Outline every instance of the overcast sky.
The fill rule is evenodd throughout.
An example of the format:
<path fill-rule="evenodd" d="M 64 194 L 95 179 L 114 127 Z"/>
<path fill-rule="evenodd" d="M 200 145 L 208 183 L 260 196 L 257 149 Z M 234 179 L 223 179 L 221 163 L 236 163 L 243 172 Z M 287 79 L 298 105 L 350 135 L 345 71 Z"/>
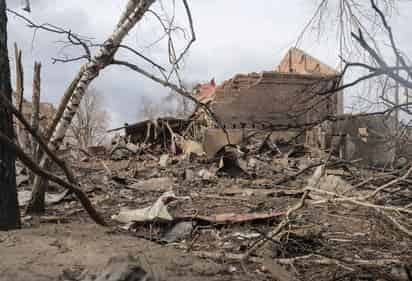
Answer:
<path fill-rule="evenodd" d="M 316 8 L 316 0 L 258 0 L 254 1 L 238 0 L 190 0 L 197 37 L 197 41 L 186 58 L 183 70 L 183 79 L 188 82 L 209 80 L 214 77 L 218 83 L 230 78 L 237 73 L 259 72 L 273 69 L 293 44 Z M 9 14 L 9 53 L 13 54 L 12 44 L 16 41 L 23 51 L 23 60 L 25 71 L 25 97 L 31 98 L 31 80 L 34 61 L 41 61 L 43 66 L 42 79 L 42 100 L 56 104 L 67 86 L 79 68 L 80 63 L 52 64 L 51 58 L 61 55 L 61 45 L 56 41 L 65 39 L 54 34 L 39 31 L 35 35 L 32 29 L 27 28 L 24 22 Z M 103 42 L 111 33 L 127 0 L 32 0 L 32 13 L 27 16 L 38 23 L 51 23 L 90 37 L 97 43 Z M 111 66 L 104 70 L 91 86 L 104 93 L 106 106 L 111 115 L 111 127 L 121 126 L 125 121 L 131 123 L 137 120 L 141 96 L 160 97 L 168 93 L 168 90 L 133 72 L 118 66 Z M 161 44 L 149 49 L 145 48 L 161 34 L 161 29 L 152 16 L 147 14 L 144 20 L 136 26 L 127 39 L 127 43 L 134 46 L 158 62 L 166 62 L 166 44 Z M 332 66 L 338 66 L 338 50 L 335 36 L 329 36 L 317 41 L 313 36 L 308 36 L 299 47 Z M 393 22 L 398 40 L 407 53 L 412 53 L 412 32 L 411 25 L 412 3 L 405 3 L 394 18 Z M 122 58 L 143 65 L 141 61 L 134 56 L 123 53 Z M 18 9 L 20 0 L 7 0 L 10 9 Z M 179 24 L 186 25 L 186 19 L 180 11 L 177 16 Z M 14 56 L 11 56 L 12 74 L 14 71 Z M 152 7 L 159 10 L 159 5 Z"/>

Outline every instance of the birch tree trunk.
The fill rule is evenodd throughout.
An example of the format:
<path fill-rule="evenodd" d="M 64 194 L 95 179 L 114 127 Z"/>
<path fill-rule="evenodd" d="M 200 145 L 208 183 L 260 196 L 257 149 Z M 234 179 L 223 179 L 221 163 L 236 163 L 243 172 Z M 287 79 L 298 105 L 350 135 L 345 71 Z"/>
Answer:
<path fill-rule="evenodd" d="M 73 92 L 73 94 L 58 123 L 49 144 L 50 149 L 55 150 L 59 148 L 65 136 L 67 130 L 75 114 L 86 91 L 93 80 L 99 75 L 100 71 L 111 63 L 115 54 L 124 38 L 128 33 L 142 18 L 151 5 L 156 1 L 154 0 L 129 0 L 127 6 L 110 38 L 105 42 L 94 57 L 81 68 L 84 70 Z M 38 213 L 44 212 L 44 201 L 45 189 L 44 185 L 39 184 L 41 181 L 37 175 L 31 199 L 27 208 L 27 213 Z M 47 158 L 44 154 L 39 164 L 42 168 L 47 164 Z"/>

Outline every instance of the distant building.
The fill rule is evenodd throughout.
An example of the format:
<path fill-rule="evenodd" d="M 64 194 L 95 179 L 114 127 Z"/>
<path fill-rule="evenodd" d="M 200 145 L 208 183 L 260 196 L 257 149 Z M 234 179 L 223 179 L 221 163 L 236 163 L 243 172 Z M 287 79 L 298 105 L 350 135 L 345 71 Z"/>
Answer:
<path fill-rule="evenodd" d="M 198 100 L 205 103 L 209 103 L 212 110 L 224 125 L 229 129 L 244 128 L 257 128 L 262 129 L 272 126 L 297 127 L 321 120 L 329 115 L 341 114 L 343 110 L 343 104 L 342 93 L 326 94 L 339 86 L 340 78 L 337 71 L 302 51 L 293 47 L 288 52 L 274 71 L 264 71 L 260 73 L 238 74 L 216 87 L 214 83 L 207 83 L 199 86 Z"/>

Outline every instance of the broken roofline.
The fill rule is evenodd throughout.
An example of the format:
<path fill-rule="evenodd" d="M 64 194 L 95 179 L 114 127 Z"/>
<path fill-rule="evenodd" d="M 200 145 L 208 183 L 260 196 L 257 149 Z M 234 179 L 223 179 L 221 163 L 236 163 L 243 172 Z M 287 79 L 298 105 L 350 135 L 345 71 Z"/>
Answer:
<path fill-rule="evenodd" d="M 237 74 L 232 78 L 224 81 L 217 87 L 213 78 L 210 82 L 199 84 L 197 88 L 200 91 L 195 95 L 198 101 L 206 104 L 214 101 L 216 90 L 221 89 L 231 83 L 235 82 L 240 79 L 258 78 L 263 76 L 272 74 L 277 75 L 288 75 L 289 80 L 292 77 L 297 78 L 316 79 L 328 77 L 341 77 L 341 74 L 337 70 L 322 62 L 318 59 L 308 54 L 304 51 L 295 47 L 291 47 L 275 69 L 270 71 L 254 72 L 247 74 Z"/>
<path fill-rule="evenodd" d="M 232 78 L 226 80 L 216 87 L 216 90 L 221 89 L 229 83 L 238 83 L 240 79 L 256 79 L 254 84 L 258 84 L 262 78 L 272 78 L 270 77 L 279 78 L 284 78 L 291 82 L 297 82 L 307 80 L 312 80 L 317 82 L 322 80 L 326 81 L 327 80 L 329 81 L 341 78 L 341 75 L 337 74 L 332 75 L 330 74 L 322 74 L 318 73 L 310 74 L 305 74 L 293 72 L 264 71 L 258 73 L 254 72 L 247 74 L 237 74 Z M 290 79 L 296 79 L 294 81 Z"/>
<path fill-rule="evenodd" d="M 322 81 L 338 81 L 341 77 L 338 73 L 333 75 L 329 74 L 314 73 L 312 74 L 305 74 L 293 72 L 263 71 L 259 72 L 254 72 L 247 74 L 236 74 L 234 77 L 224 81 L 219 85 L 215 87 L 213 92 L 205 94 L 200 91 L 197 95 L 197 99 L 201 102 L 206 103 L 214 100 L 216 92 L 220 90 L 224 90 L 227 86 L 231 87 L 235 84 L 240 83 L 242 79 L 246 79 L 250 82 L 254 79 L 253 83 L 248 85 L 247 88 L 253 87 L 253 86 L 258 84 L 264 78 L 276 77 L 281 79 L 284 78 L 286 83 L 302 84 L 306 84 L 308 80 L 318 83 Z M 209 85 L 210 82 L 206 83 L 201 85 Z M 281 83 L 279 80 L 277 83 Z"/>
<path fill-rule="evenodd" d="M 139 122 L 132 124 L 128 124 L 125 126 L 123 127 L 127 130 L 131 130 L 145 128 L 148 122 L 188 122 L 188 120 L 187 119 L 183 119 L 171 117 L 159 117 L 161 118 L 149 119 Z"/>
<path fill-rule="evenodd" d="M 338 75 L 339 71 L 302 50 L 295 47 L 293 47 L 288 50 L 287 54 L 283 57 L 279 64 L 275 69 L 279 72 L 294 73 L 300 73 L 315 74 L 317 73 L 333 75 Z"/>
<path fill-rule="evenodd" d="M 158 118 L 152 119 L 148 119 L 138 122 L 131 124 L 125 123 L 125 125 L 121 127 L 111 129 L 107 130 L 107 134 L 108 133 L 119 131 L 123 129 L 129 130 L 140 129 L 143 127 L 146 128 L 147 123 L 150 122 L 156 121 L 159 122 L 188 122 L 188 120 L 187 119 L 183 119 L 172 117 L 160 117 Z"/>

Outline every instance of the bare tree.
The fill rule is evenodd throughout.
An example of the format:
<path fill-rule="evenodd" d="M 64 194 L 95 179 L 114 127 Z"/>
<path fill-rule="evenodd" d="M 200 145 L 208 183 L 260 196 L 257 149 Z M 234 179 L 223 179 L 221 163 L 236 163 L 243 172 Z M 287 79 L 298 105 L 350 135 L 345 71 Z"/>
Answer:
<path fill-rule="evenodd" d="M 20 217 L 19 208 L 17 200 L 17 196 L 15 172 L 15 152 L 9 149 L 7 145 L 2 141 L 0 139 L 0 230 L 6 230 L 20 227 Z M 10 70 L 7 45 L 7 25 L 6 4 L 6 0 L 0 0 L 0 95 L 10 102 L 12 98 L 12 93 L 10 77 Z M 12 112 L 2 104 L 0 104 L 0 133 L 5 135 L 13 140 L 14 136 Z"/>
<path fill-rule="evenodd" d="M 345 93 L 358 93 L 356 101 L 365 111 L 382 111 L 382 113 L 393 114 L 398 121 L 399 111 L 411 115 L 408 89 L 412 86 L 411 80 L 412 68 L 410 61 L 405 52 L 400 49 L 391 26 L 388 21 L 397 11 L 400 0 L 362 0 L 358 1 L 346 0 L 320 0 L 313 16 L 303 30 L 297 41 L 298 46 L 309 30 L 318 30 L 318 35 L 336 33 L 338 40 L 339 51 L 341 62 L 341 87 L 332 91 L 339 91 L 345 89 L 351 89 Z M 327 92 L 319 94 L 329 95 L 334 93 Z"/>
<path fill-rule="evenodd" d="M 66 137 L 73 137 L 75 144 L 81 148 L 85 149 L 89 146 L 94 145 L 99 145 L 103 143 L 106 137 L 106 132 L 109 124 L 109 116 L 104 107 L 103 101 L 104 101 L 102 93 L 93 88 L 90 88 L 84 98 L 83 98 L 78 110 L 75 115 L 73 121 L 70 126 L 69 133 Z"/>
<path fill-rule="evenodd" d="M 195 108 L 195 103 L 185 97 L 178 94 L 172 90 L 165 96 L 159 99 L 157 99 L 147 96 L 142 96 L 140 99 L 140 104 L 141 106 L 138 112 L 138 118 L 153 119 L 161 117 L 165 117 L 186 118 L 190 116 L 193 112 Z M 182 85 L 187 91 L 193 95 L 193 90 L 196 84 L 197 83 L 187 83 L 183 82 Z"/>
<path fill-rule="evenodd" d="M 197 103 L 223 128 L 219 121 L 207 105 L 201 104 L 183 87 L 179 75 L 179 65 L 196 39 L 190 7 L 187 0 L 181 1 L 183 11 L 185 12 L 190 30 L 190 37 L 182 27 L 176 27 L 175 13 L 177 9 L 172 9 L 173 13 L 172 17 L 164 17 L 150 8 L 156 0 L 129 0 L 111 36 L 102 44 L 95 44 L 88 39 L 68 30 L 49 24 L 37 24 L 17 12 L 9 10 L 9 12 L 26 22 L 28 26 L 36 30 L 41 30 L 54 33 L 60 36 L 65 36 L 68 43 L 83 50 L 84 54 L 71 58 L 53 58 L 53 62 L 69 62 L 81 60 L 88 60 L 81 68 L 64 96 L 51 126 L 47 131 L 46 138 L 49 142 L 49 150 L 53 151 L 59 148 L 86 92 L 91 83 L 103 69 L 110 65 L 116 65 L 128 68 L 156 82 Z M 164 34 L 157 42 L 166 40 L 168 45 L 169 67 L 163 67 L 134 48 L 122 44 L 123 40 L 128 33 L 143 17 L 148 11 L 160 24 Z M 45 187 L 40 177 L 36 176 L 32 197 L 27 208 L 27 213 L 42 213 L 44 209 L 44 201 Z M 115 56 L 119 49 L 130 52 L 146 63 L 149 63 L 152 69 L 149 71 L 134 62 L 118 60 Z M 183 33 L 187 39 L 180 48 L 176 47 L 173 38 L 175 33 Z M 41 168 L 47 167 L 49 161 L 47 156 L 43 155 L 40 161 Z M 173 1 L 171 5 L 175 6 L 179 2 Z M 93 51 L 96 47 L 98 51 L 93 55 Z M 153 72 L 154 69 L 160 73 Z M 164 5 L 159 5 L 162 9 Z"/>
<path fill-rule="evenodd" d="M 92 57 L 89 47 L 81 40 L 69 31 L 62 31 L 61 29 L 53 30 L 57 33 L 67 34 L 69 40 L 75 44 L 76 42 L 84 48 L 88 62 L 80 68 L 80 78 L 77 83 L 73 88 L 73 92 L 66 106 L 60 107 L 64 110 L 61 117 L 56 123 L 56 127 L 50 141 L 49 146 L 51 150 L 56 150 L 61 144 L 72 121 L 72 120 L 78 109 L 82 99 L 91 83 L 99 74 L 102 70 L 112 63 L 113 59 L 123 40 L 128 33 L 142 18 L 151 5 L 154 3 L 154 0 L 142 0 L 138 1 L 130 0 L 115 29 L 110 37 L 99 47 L 99 51 Z M 44 208 L 45 186 L 42 180 L 38 175 L 35 179 L 33 194 L 27 208 L 27 213 L 40 213 L 44 212 Z M 49 161 L 45 154 L 40 161 L 40 167 L 46 167 Z"/>

